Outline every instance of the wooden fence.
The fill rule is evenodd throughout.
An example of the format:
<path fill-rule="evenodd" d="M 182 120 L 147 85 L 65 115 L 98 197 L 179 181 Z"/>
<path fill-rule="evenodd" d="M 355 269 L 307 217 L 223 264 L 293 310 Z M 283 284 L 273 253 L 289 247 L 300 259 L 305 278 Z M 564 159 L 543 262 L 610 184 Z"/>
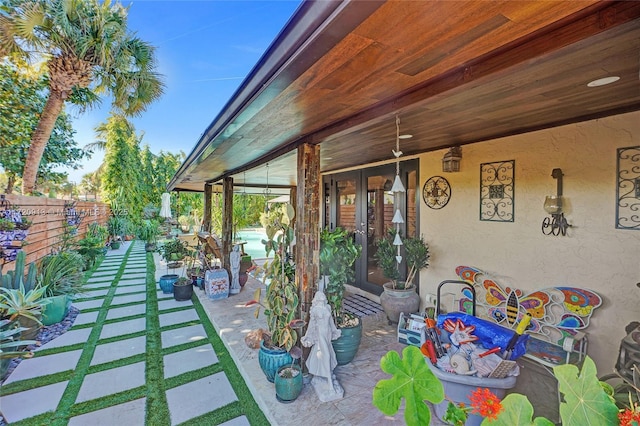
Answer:
<path fill-rule="evenodd" d="M 37 260 L 50 253 L 60 243 L 61 237 L 64 232 L 64 226 L 68 219 L 68 210 L 65 205 L 71 201 L 51 198 L 22 196 L 18 195 L 5 195 L 5 200 L 9 202 L 13 209 L 19 210 L 23 215 L 32 221 L 23 249 L 27 256 L 27 263 Z M 75 211 L 80 219 L 75 240 L 81 239 L 86 233 L 88 225 L 95 222 L 105 226 L 111 212 L 108 205 L 100 202 L 82 201 L 75 201 Z M 6 262 L 2 267 L 2 272 L 13 269 L 13 262 Z"/>

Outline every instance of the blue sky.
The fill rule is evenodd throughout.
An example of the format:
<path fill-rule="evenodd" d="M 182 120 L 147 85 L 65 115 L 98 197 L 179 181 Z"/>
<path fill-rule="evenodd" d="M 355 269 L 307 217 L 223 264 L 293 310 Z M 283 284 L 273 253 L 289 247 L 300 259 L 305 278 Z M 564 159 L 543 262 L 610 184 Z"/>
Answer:
<path fill-rule="evenodd" d="M 158 71 L 163 74 L 166 86 L 164 96 L 150 107 L 142 116 L 131 119 L 139 133 L 144 132 L 143 144 L 148 144 L 152 152 L 157 153 L 161 150 L 177 153 L 181 150 L 188 154 L 194 146 L 202 133 L 220 111 L 301 3 L 291 0 L 269 1 L 227 1 L 137 0 L 132 2 L 124 0 L 123 5 L 130 5 L 128 27 L 141 38 L 157 47 Z M 110 99 L 104 98 L 101 108 L 75 116 L 74 127 L 77 131 L 75 138 L 79 145 L 83 146 L 95 140 L 94 128 L 109 117 Z M 63 169 L 69 173 L 69 181 L 79 183 L 83 174 L 94 171 L 102 161 L 103 153 L 97 151 L 81 170 Z"/>

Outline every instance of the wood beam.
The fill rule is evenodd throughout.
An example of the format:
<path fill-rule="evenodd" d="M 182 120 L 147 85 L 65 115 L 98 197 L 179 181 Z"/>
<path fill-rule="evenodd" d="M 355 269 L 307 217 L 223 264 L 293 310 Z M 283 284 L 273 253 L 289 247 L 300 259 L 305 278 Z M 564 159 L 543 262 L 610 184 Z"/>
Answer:
<path fill-rule="evenodd" d="M 308 322 L 309 318 L 309 312 L 314 294 L 317 288 L 316 282 L 319 274 L 319 242 L 320 196 L 320 147 L 316 145 L 303 144 L 297 150 L 297 182 L 295 231 L 296 243 L 295 247 L 296 277 L 300 299 L 301 318 Z"/>
<path fill-rule="evenodd" d="M 204 203 L 203 226 L 203 231 L 208 233 L 211 232 L 211 221 L 212 199 L 212 189 L 213 189 L 212 185 L 205 183 L 204 188 Z"/>
<path fill-rule="evenodd" d="M 222 243 L 222 267 L 226 268 L 230 275 L 229 254 L 231 253 L 233 236 L 233 178 L 229 177 L 225 177 L 223 180 L 223 204 L 222 237 L 221 235 Z"/>

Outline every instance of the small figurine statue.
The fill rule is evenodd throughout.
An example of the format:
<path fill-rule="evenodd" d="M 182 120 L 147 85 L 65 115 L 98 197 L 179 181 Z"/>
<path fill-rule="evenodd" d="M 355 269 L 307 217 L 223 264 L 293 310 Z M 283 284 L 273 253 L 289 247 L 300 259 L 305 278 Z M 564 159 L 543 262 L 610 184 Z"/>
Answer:
<path fill-rule="evenodd" d="M 241 258 L 240 247 L 239 245 L 235 245 L 232 250 L 230 254 L 230 264 L 232 277 L 232 281 L 231 286 L 229 292 L 231 294 L 237 294 L 240 292 L 241 288 L 239 281 L 239 274 Z"/>
<path fill-rule="evenodd" d="M 332 401 L 343 397 L 344 391 L 338 382 L 333 372 L 338 363 L 331 342 L 341 336 L 341 331 L 335 326 L 326 297 L 322 291 L 316 291 L 310 312 L 310 321 L 306 334 L 302 337 L 301 342 L 305 347 L 311 347 L 306 363 L 309 372 L 314 376 L 311 382 L 319 398 L 323 402 Z"/>

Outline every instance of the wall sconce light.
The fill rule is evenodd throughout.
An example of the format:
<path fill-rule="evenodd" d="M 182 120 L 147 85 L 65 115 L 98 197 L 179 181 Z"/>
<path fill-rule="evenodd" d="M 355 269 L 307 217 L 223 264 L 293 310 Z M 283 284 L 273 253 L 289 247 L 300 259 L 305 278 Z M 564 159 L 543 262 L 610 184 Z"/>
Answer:
<path fill-rule="evenodd" d="M 558 168 L 554 168 L 551 175 L 557 182 L 557 191 L 556 195 L 550 195 L 545 198 L 544 207 L 545 210 L 551 217 L 545 217 L 542 223 L 542 231 L 544 235 L 561 235 L 566 236 L 567 228 L 571 226 L 566 220 L 563 213 L 562 182 L 563 172 Z"/>
<path fill-rule="evenodd" d="M 448 152 L 444 156 L 442 162 L 442 168 L 443 172 L 460 172 L 460 163 L 462 156 L 461 147 L 451 147 Z"/>

